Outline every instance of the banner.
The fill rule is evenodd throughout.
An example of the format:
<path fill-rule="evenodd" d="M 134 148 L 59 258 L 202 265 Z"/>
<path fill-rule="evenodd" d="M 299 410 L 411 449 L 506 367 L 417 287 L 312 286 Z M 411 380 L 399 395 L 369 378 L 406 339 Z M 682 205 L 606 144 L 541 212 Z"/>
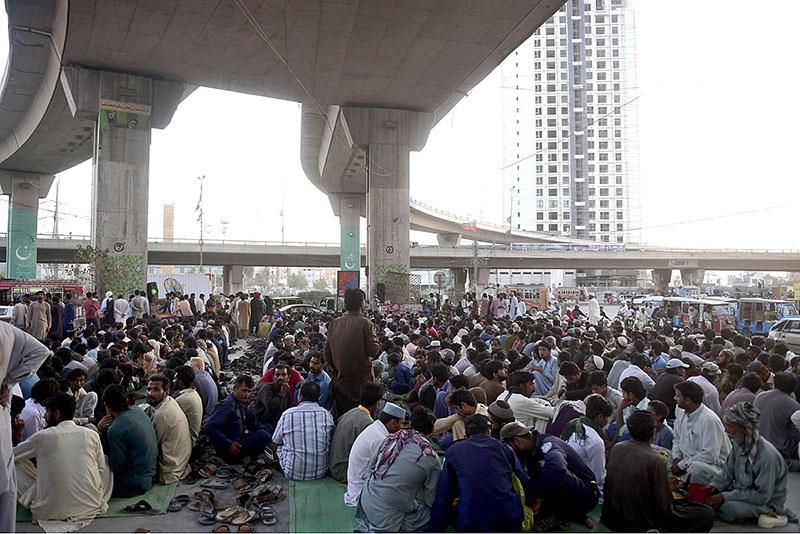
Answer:
<path fill-rule="evenodd" d="M 473 220 L 468 222 L 462 223 L 461 228 L 463 230 L 465 230 L 475 232 L 477 228 L 476 227 L 476 221 Z"/>
<path fill-rule="evenodd" d="M 338 279 L 338 296 L 343 298 L 347 289 L 358 289 L 360 286 L 360 271 L 337 271 Z"/>

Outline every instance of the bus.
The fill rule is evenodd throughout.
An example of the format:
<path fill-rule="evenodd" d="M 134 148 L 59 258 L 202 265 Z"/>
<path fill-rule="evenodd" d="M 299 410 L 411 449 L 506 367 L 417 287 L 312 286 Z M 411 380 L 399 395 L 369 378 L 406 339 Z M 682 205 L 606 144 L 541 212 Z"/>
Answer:
<path fill-rule="evenodd" d="M 524 302 L 527 310 L 531 310 L 535 309 L 540 311 L 549 308 L 550 304 L 549 295 L 549 289 L 544 285 L 538 286 L 525 286 L 505 287 L 498 289 L 497 293 L 505 293 L 510 299 L 510 293 L 515 292 L 519 298 Z"/>
<path fill-rule="evenodd" d="M 84 292 L 83 286 L 73 281 L 61 280 L 30 280 L 2 279 L 0 282 L 0 305 L 13 305 L 15 300 L 26 294 L 32 295 L 40 291 L 53 294 L 63 298 L 63 295 L 68 292 L 78 297 L 82 296 Z"/>
<path fill-rule="evenodd" d="M 588 300 L 588 293 L 585 287 L 559 287 L 555 289 L 555 296 L 557 300 L 576 301 L 584 301 Z"/>

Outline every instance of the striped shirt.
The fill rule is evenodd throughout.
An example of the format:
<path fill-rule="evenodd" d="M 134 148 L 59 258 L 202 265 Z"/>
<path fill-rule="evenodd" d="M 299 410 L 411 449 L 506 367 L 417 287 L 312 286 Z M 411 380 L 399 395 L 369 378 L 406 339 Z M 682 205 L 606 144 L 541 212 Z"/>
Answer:
<path fill-rule="evenodd" d="M 281 467 L 286 477 L 292 480 L 310 480 L 322 478 L 327 475 L 330 445 L 335 423 L 330 413 L 315 402 L 304 401 L 297 406 L 286 410 L 281 416 L 273 434 L 272 440 L 281 446 L 277 452 Z"/>

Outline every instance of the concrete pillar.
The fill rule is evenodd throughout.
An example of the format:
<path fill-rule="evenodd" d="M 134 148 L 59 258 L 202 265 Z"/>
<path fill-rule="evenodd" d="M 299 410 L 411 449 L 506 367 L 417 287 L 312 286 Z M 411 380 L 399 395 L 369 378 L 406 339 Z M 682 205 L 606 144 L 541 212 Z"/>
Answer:
<path fill-rule="evenodd" d="M 440 246 L 458 246 L 460 243 L 462 238 L 461 234 L 451 233 L 445 234 L 437 234 L 437 241 Z"/>
<path fill-rule="evenodd" d="M 388 272 L 410 273 L 409 200 L 410 167 L 409 152 L 423 149 L 434 120 L 433 114 L 391 109 L 363 108 L 344 108 L 344 113 L 354 143 L 367 152 L 367 233 L 368 295 L 371 299 L 376 293 L 376 284 L 385 281 Z M 399 288 L 398 294 L 408 293 Z"/>
<path fill-rule="evenodd" d="M 680 269 L 682 282 L 684 286 L 689 285 L 698 286 L 702 284 L 704 278 L 705 270 L 701 269 Z"/>
<path fill-rule="evenodd" d="M 451 268 L 451 277 L 453 288 L 451 297 L 451 302 L 454 306 L 461 299 L 466 292 L 467 274 L 467 269 L 463 269 Z"/>
<path fill-rule="evenodd" d="M 340 271 L 361 271 L 360 222 L 361 214 L 365 212 L 365 199 L 363 195 L 344 195 L 330 195 L 330 199 L 335 215 L 339 216 L 341 234 L 340 243 Z"/>
<path fill-rule="evenodd" d="M 3 171 L 0 175 L 0 187 L 2 193 L 10 195 L 8 214 L 8 225 L 6 255 L 6 277 L 14 279 L 35 279 L 37 263 L 37 244 L 38 210 L 39 199 L 47 197 L 54 175 L 43 175 L 9 171 Z"/>
<path fill-rule="evenodd" d="M 93 214 L 91 244 L 95 248 L 108 255 L 96 273 L 94 289 L 101 293 L 109 290 L 126 294 L 145 287 L 147 271 L 148 189 L 149 185 L 149 150 L 151 139 L 151 127 L 164 128 L 168 125 L 179 103 L 185 95 L 186 87 L 182 83 L 166 80 L 157 80 L 128 74 L 95 70 L 77 66 L 67 66 L 62 69 L 61 80 L 72 115 L 96 119 L 94 147 L 92 197 Z"/>
<path fill-rule="evenodd" d="M 671 280 L 672 270 L 670 269 L 653 269 L 652 274 L 653 282 L 659 292 L 663 295 L 667 295 L 669 290 L 669 284 Z"/>
<path fill-rule="evenodd" d="M 223 267 L 223 293 L 226 295 L 235 294 L 243 290 L 243 266 L 237 265 L 227 265 Z"/>

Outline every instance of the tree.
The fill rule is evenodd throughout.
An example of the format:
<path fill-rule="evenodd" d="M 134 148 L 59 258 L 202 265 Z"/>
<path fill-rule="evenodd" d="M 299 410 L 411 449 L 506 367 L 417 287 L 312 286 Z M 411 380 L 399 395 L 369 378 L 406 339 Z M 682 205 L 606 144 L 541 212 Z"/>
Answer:
<path fill-rule="evenodd" d="M 287 278 L 287 283 L 290 287 L 300 289 L 304 289 L 308 286 L 308 282 L 305 276 L 297 273 L 290 273 Z"/>
<path fill-rule="evenodd" d="M 313 282 L 313 286 L 316 290 L 321 291 L 327 290 L 328 284 L 326 280 L 322 278 L 318 278 Z"/>

